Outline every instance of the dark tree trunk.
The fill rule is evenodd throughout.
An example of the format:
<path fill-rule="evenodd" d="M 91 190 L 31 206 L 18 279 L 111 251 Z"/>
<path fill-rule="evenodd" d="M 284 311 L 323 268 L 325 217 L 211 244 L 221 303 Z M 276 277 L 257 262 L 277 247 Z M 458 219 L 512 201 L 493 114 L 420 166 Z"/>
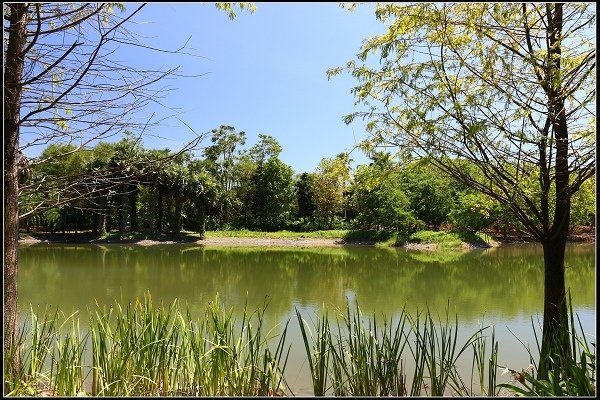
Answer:
<path fill-rule="evenodd" d="M 157 213 L 157 229 L 158 233 L 162 233 L 163 219 L 163 189 L 161 185 L 158 185 L 158 191 L 157 208 L 158 206 Z"/>
<path fill-rule="evenodd" d="M 547 379 L 547 373 L 559 365 L 553 365 L 548 356 L 559 354 L 561 358 L 570 358 L 569 331 L 565 279 L 564 258 L 567 239 L 567 235 L 562 235 L 562 237 L 543 243 L 544 261 L 544 311 L 542 345 L 538 370 L 538 379 Z"/>
<path fill-rule="evenodd" d="M 127 189 L 121 194 L 121 199 L 119 211 L 119 233 L 125 233 L 127 229 L 128 216 L 129 196 Z"/>
<path fill-rule="evenodd" d="M 172 233 L 175 234 L 179 234 L 182 228 L 182 212 L 183 200 L 183 196 L 182 196 L 178 194 L 175 197 L 175 208 L 173 216 Z"/>
<path fill-rule="evenodd" d="M 130 186 L 132 190 L 129 195 L 130 201 L 129 205 L 130 219 L 130 225 L 132 231 L 138 231 L 137 205 L 138 197 L 139 190 L 137 184 L 135 184 Z"/>
<path fill-rule="evenodd" d="M 100 237 L 106 235 L 107 231 L 106 226 L 106 215 L 104 212 L 100 212 L 97 217 L 97 227 L 96 234 Z"/>
<path fill-rule="evenodd" d="M 556 195 L 554 216 L 552 225 L 542 243 L 544 248 L 545 279 L 544 284 L 544 315 L 542 345 L 538 370 L 538 378 L 547 379 L 548 370 L 554 370 L 560 367 L 559 360 L 567 360 L 572 357 L 569 341 L 569 332 L 567 304 L 565 284 L 564 258 L 570 220 L 569 165 L 568 166 L 569 144 L 568 128 L 565 112 L 565 102 L 560 84 L 561 80 L 560 74 L 561 54 L 560 38 L 562 30 L 562 4 L 554 4 L 548 16 L 549 46 L 548 82 L 545 88 L 548 98 L 548 113 L 555 142 L 555 189 Z"/>
<path fill-rule="evenodd" d="M 199 224 L 198 229 L 199 235 L 201 239 L 204 239 L 205 235 L 206 227 L 206 212 L 205 201 L 201 200 L 197 204 L 199 216 Z"/>
<path fill-rule="evenodd" d="M 106 221 L 107 207 L 107 200 L 104 195 L 100 195 L 98 200 L 100 209 L 97 218 L 97 225 L 96 232 L 99 237 L 106 235 L 107 231 Z"/>
<path fill-rule="evenodd" d="M 10 10 L 8 36 L 8 41 L 5 54 L 4 97 L 4 222 L 4 273 L 3 322 L 4 326 L 3 345 L 4 354 L 7 355 L 12 342 L 15 337 L 17 328 L 17 272 L 18 264 L 17 259 L 19 224 L 18 197 L 18 154 L 20 107 L 22 91 L 21 80 L 24 62 L 24 58 L 22 53 L 26 43 L 26 27 L 29 7 L 27 3 L 12 3 L 7 6 Z M 20 360 L 16 359 L 12 369 L 18 369 Z M 3 390 L 6 395 L 6 386 L 4 382 Z"/>
<path fill-rule="evenodd" d="M 157 202 L 157 192 L 156 185 L 153 184 L 150 188 L 149 199 L 149 230 L 151 234 L 155 234 L 157 231 L 157 220 L 156 216 Z"/>

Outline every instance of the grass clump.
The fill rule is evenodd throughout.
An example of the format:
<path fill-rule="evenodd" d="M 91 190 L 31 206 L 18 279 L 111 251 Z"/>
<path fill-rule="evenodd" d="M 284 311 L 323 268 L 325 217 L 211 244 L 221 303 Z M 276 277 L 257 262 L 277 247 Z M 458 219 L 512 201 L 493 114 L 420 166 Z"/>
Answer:
<path fill-rule="evenodd" d="M 462 395 L 473 395 L 473 375 L 470 390 L 459 376 L 456 367 L 458 359 L 470 348 L 479 349 L 478 356 L 480 360 L 485 356 L 486 343 L 482 334 L 486 328 L 481 328 L 458 348 L 457 330 L 459 322 L 450 323 L 447 314 L 445 322 L 435 322 L 429 311 L 422 317 L 418 314 L 415 318 L 402 311 L 395 323 L 385 317 L 378 323 L 374 315 L 365 320 L 358 306 L 354 312 L 347 303 L 345 312 L 337 322 L 337 331 L 332 330 L 327 314 L 319 321 L 313 336 L 307 323 L 296 310 L 313 380 L 314 394 L 320 396 L 330 393 L 336 396 L 419 396 L 423 395 L 440 396 L 447 395 L 451 389 Z M 496 377 L 497 343 L 495 349 L 492 353 L 488 366 L 490 376 Z M 480 362 L 483 367 L 477 369 L 480 385 L 484 382 L 485 365 Z M 409 380 L 406 366 L 409 362 L 415 368 Z M 495 381 L 490 379 L 490 385 L 495 386 Z"/>
<path fill-rule="evenodd" d="M 425 230 L 413 233 L 408 238 L 407 242 L 411 243 L 428 244 L 434 244 L 443 249 L 456 248 L 460 248 L 466 245 L 476 247 L 490 247 L 492 242 L 493 242 L 489 236 L 483 233 L 452 232 L 446 231 L 431 231 Z"/>
<path fill-rule="evenodd" d="M 241 323 L 234 318 L 231 310 L 227 310 L 219 303 L 218 296 L 211 302 L 202 318 L 193 320 L 188 310 L 182 313 L 176 301 L 168 307 L 153 305 L 149 295 L 123 307 L 118 304 L 109 308 L 97 308 L 92 314 L 89 332 L 83 337 L 79 331 L 79 323 L 70 316 L 59 326 L 58 312 L 54 317 L 46 313 L 41 323 L 33 313 L 30 330 L 23 328 L 5 360 L 5 388 L 10 396 L 35 396 L 39 395 L 66 396 L 84 395 L 101 396 L 265 396 L 283 393 L 287 386 L 283 376 L 289 352 L 285 347 L 287 324 L 283 327 L 273 351 L 271 344 L 274 335 L 264 328 L 264 313 L 267 305 L 251 313 L 245 307 Z M 88 347 L 91 340 L 91 358 L 88 365 L 84 364 L 84 350 Z M 63 333 L 66 323 L 70 323 L 70 329 Z M 13 365 L 21 365 L 14 371 Z M 14 363 L 17 357 L 21 363 Z"/>

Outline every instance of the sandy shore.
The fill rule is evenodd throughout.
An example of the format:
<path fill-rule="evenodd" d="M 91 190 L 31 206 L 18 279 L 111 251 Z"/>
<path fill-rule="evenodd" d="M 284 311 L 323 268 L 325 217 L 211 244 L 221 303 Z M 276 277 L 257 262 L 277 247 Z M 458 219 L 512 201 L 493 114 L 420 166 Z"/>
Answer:
<path fill-rule="evenodd" d="M 338 247 L 348 245 L 374 246 L 374 243 L 368 242 L 360 242 L 356 241 L 348 242 L 338 239 L 303 238 L 297 239 L 267 238 L 234 237 L 218 238 L 210 238 L 194 240 L 187 238 L 180 240 L 173 238 L 162 240 L 154 240 L 146 239 L 134 241 L 130 240 L 107 240 L 81 239 L 83 238 L 58 240 L 54 238 L 48 239 L 40 239 L 28 236 L 19 239 L 19 244 L 52 243 L 107 244 L 132 244 L 146 246 L 181 243 L 194 244 L 205 246 L 236 246 L 259 247 Z"/>

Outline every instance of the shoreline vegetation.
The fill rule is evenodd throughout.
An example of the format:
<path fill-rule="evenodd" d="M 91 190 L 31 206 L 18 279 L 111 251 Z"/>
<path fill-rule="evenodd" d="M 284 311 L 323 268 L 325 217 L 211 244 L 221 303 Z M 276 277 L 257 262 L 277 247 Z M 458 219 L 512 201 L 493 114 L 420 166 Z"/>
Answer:
<path fill-rule="evenodd" d="M 80 319 L 86 317 L 76 312 L 69 315 L 49 310 L 37 316 L 32 309 L 30 323 L 22 326 L 5 359 L 4 387 L 6 396 L 127 396 L 209 396 L 264 397 L 295 396 L 285 377 L 291 345 L 286 339 L 288 327 L 294 316 L 270 329 L 266 325 L 264 315 L 268 302 L 253 311 L 245 307 L 240 321 L 216 296 L 200 317 L 192 317 L 187 307 L 176 300 L 169 305 L 153 303 L 149 293 L 134 302 L 89 310 L 89 330 L 81 330 Z M 458 339 L 458 317 L 450 316 L 449 303 L 444 316 L 434 317 L 429 311 L 413 315 L 403 310 L 395 324 L 390 317 L 363 314 L 358 305 L 336 311 L 324 309 L 322 317 L 317 319 L 295 312 L 302 336 L 314 396 L 506 396 L 510 394 L 529 396 L 589 396 L 595 394 L 595 345 L 587 342 L 578 316 L 576 322 L 569 297 L 569 327 L 560 333 L 569 335 L 573 359 L 556 359 L 557 371 L 548 373 L 548 380 L 535 378 L 536 363 L 530 351 L 531 366 L 520 371 L 501 364 L 500 350 L 493 326 L 482 326 L 465 341 Z M 471 372 L 461 375 L 458 369 L 459 359 L 467 361 L 471 357 Z M 18 368 L 8 368 L 14 359 L 22 360 Z M 510 372 L 511 379 L 506 384 L 501 376 Z"/>
<path fill-rule="evenodd" d="M 290 247 L 328 247 L 351 246 L 398 247 L 414 250 L 434 251 L 439 250 L 466 250 L 480 248 L 497 247 L 507 243 L 531 243 L 536 241 L 514 232 L 480 232 L 474 233 L 439 231 L 420 231 L 405 236 L 392 232 L 359 231 L 345 230 L 328 230 L 309 232 L 295 232 L 289 231 L 267 232 L 241 230 L 237 231 L 208 231 L 203 238 L 196 232 L 183 232 L 179 234 L 136 232 L 111 232 L 101 238 L 90 232 L 80 232 L 50 233 L 46 232 L 20 233 L 19 244 L 51 243 L 70 244 L 133 244 L 145 246 L 166 244 L 185 243 L 205 246 Z M 572 229 L 569 238 L 570 242 L 595 243 L 595 227 L 580 226 Z"/>

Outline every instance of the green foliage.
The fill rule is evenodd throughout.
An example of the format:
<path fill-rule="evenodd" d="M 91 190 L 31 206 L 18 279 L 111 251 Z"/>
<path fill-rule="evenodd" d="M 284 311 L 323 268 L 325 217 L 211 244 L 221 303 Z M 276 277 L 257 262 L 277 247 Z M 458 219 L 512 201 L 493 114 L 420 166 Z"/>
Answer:
<path fill-rule="evenodd" d="M 523 229 L 523 225 L 511 216 L 511 208 L 473 189 L 469 189 L 434 166 L 430 159 L 408 162 L 402 166 L 394 162 L 390 153 L 372 151 L 370 165 L 358 165 L 351 175 L 350 160 L 346 154 L 322 160 L 316 172 L 302 174 L 294 178 L 292 169 L 277 158 L 281 148 L 275 139 L 267 135 L 259 135 L 261 140 L 247 151 L 240 148 L 245 142 L 245 134 L 226 125 L 214 131 L 211 145 L 204 150 L 205 158 L 195 159 L 190 152 L 174 153 L 167 149 L 151 150 L 143 148 L 137 138 L 130 135 L 115 143 L 99 142 L 92 148 L 81 151 L 72 146 L 51 145 L 42 153 L 49 161 L 31 168 L 33 179 L 41 182 L 40 186 L 28 186 L 22 189 L 19 201 L 21 215 L 32 211 L 32 216 L 23 219 L 22 227 L 54 232 L 62 230 L 97 230 L 100 226 L 99 217 L 104 216 L 107 229 L 115 229 L 122 221 L 130 230 L 135 219 L 139 219 L 139 230 L 150 229 L 154 224 L 158 230 L 203 232 L 207 229 L 245 229 L 311 231 L 323 228 L 396 231 L 400 234 L 399 241 L 404 242 L 410 234 L 427 227 L 435 229 L 449 226 L 456 232 L 474 233 L 494 223 L 498 229 Z M 572 199 L 572 225 L 589 224 L 595 209 L 595 179 L 585 182 Z M 536 186 L 539 176 L 533 175 L 520 181 L 518 190 L 527 191 L 534 200 L 542 196 Z M 477 178 L 483 172 L 472 162 L 456 161 L 452 163 L 466 174 Z M 87 175 L 87 179 L 60 191 L 53 183 Z M 50 208 L 42 213 L 33 212 L 40 204 Z"/>
<path fill-rule="evenodd" d="M 596 181 L 595 176 L 583 183 L 579 190 L 574 194 L 571 200 L 571 217 L 570 221 L 572 226 L 595 226 L 596 206 Z"/>
<path fill-rule="evenodd" d="M 454 232 L 432 231 L 425 231 L 416 232 L 410 235 L 408 239 L 409 242 L 428 244 L 435 244 L 443 248 L 460 248 L 466 244 L 473 246 L 484 247 L 489 247 L 490 238 L 486 235 L 481 233 L 462 233 Z"/>
<path fill-rule="evenodd" d="M 277 158 L 272 157 L 257 169 L 253 179 L 255 190 L 252 205 L 257 226 L 262 229 L 269 230 L 275 230 L 283 228 L 291 219 L 294 202 L 294 190 L 293 173 L 292 169 Z"/>
<path fill-rule="evenodd" d="M 246 135 L 244 131 L 237 132 L 234 127 L 226 125 L 222 125 L 217 129 L 213 129 L 211 139 L 212 145 L 205 148 L 203 153 L 206 158 L 208 170 L 212 173 L 219 185 L 218 206 L 219 204 L 218 217 L 221 224 L 231 224 L 233 220 L 232 212 L 239 207 L 239 200 L 234 191 L 239 181 L 235 173 L 235 168 L 237 163 L 240 158 L 239 147 L 244 145 L 246 140 Z"/>
<path fill-rule="evenodd" d="M 409 199 L 400 186 L 400 172 L 388 165 L 381 165 L 376 162 L 370 165 L 360 165 L 355 172 L 352 190 L 352 203 L 357 214 L 357 221 L 361 229 L 392 230 L 407 232 L 414 231 L 417 225 L 416 219 L 409 210 Z"/>
<path fill-rule="evenodd" d="M 456 201 L 453 205 L 451 210 L 448 215 L 448 219 L 455 230 L 474 233 L 487 227 L 495 221 L 500 213 L 500 206 L 496 201 L 483 194 L 474 192 L 458 194 Z"/>
<path fill-rule="evenodd" d="M 313 178 L 313 200 L 316 208 L 314 214 L 318 222 L 324 227 L 331 230 L 334 226 L 335 218 L 342 210 L 345 202 L 344 193 L 348 182 L 350 178 L 349 163 L 349 158 L 347 154 L 342 153 L 333 159 L 322 159 Z"/>
<path fill-rule="evenodd" d="M 442 224 L 447 222 L 449 213 L 454 205 L 455 192 L 453 188 L 455 181 L 443 174 L 432 166 L 427 160 L 417 162 L 414 162 L 403 168 L 400 176 L 401 184 L 407 193 L 410 203 L 409 207 L 415 217 L 423 222 L 430 228 L 439 229 Z"/>
<path fill-rule="evenodd" d="M 73 176 L 81 173 L 83 165 L 89 157 L 87 153 L 79 151 L 77 147 L 73 145 L 50 144 L 42 153 L 40 158 L 47 161 L 38 166 L 35 173 L 45 176 L 55 178 Z"/>
<path fill-rule="evenodd" d="M 253 146 L 248 150 L 248 154 L 253 161 L 259 166 L 262 166 L 264 163 L 272 158 L 278 158 L 282 150 L 280 145 L 274 137 L 264 134 L 259 134 L 259 142 Z"/>
<path fill-rule="evenodd" d="M 255 12 L 256 8 L 255 3 L 248 3 L 244 2 L 238 3 L 229 3 L 219 2 L 215 3 L 215 7 L 227 13 L 228 17 L 232 20 L 236 18 L 237 15 L 235 11 L 235 5 L 237 5 L 241 11 L 248 10 L 251 14 Z"/>
<path fill-rule="evenodd" d="M 297 208 L 297 218 L 304 220 L 310 220 L 313 218 L 316 207 L 313 190 L 314 190 L 314 183 L 315 175 L 310 173 L 305 172 L 300 175 L 295 184 Z"/>

